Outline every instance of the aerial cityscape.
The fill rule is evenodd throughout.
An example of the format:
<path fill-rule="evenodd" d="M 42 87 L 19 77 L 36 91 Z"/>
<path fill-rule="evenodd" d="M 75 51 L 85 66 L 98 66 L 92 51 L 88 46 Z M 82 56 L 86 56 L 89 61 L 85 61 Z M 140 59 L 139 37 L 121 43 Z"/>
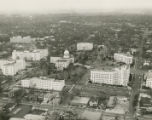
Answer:
<path fill-rule="evenodd" d="M 132 3 L 130 2 L 115 0 L 116 3 L 105 2 L 105 0 L 102 0 L 102 6 L 106 6 L 106 12 L 99 9 L 99 0 L 92 1 L 90 0 L 78 3 L 74 0 L 66 3 L 65 0 L 57 0 L 57 2 L 50 2 L 53 7 L 49 10 L 48 0 L 43 4 L 42 0 L 38 3 L 37 7 L 33 7 L 32 13 L 32 6 L 36 1 L 32 0 L 31 4 L 21 1 L 25 4 L 19 3 L 19 0 L 14 0 L 6 12 L 8 3 L 0 0 L 0 120 L 152 120 L 152 13 L 152 3 L 148 0 L 146 4 L 140 0 L 139 4 L 136 0 Z M 126 9 L 120 10 L 126 4 Z M 113 11 L 109 11 L 110 5 Z M 42 12 L 44 5 L 46 9 Z M 63 5 L 57 6 L 61 2 Z M 69 4 L 71 7 L 66 9 Z M 16 10 L 13 5 L 16 4 Z M 140 7 L 140 11 L 136 10 Z M 77 8 L 80 4 L 80 9 Z M 84 8 L 81 12 L 82 6 Z M 65 11 L 59 12 L 64 9 Z M 118 5 L 118 1 L 121 3 Z M 92 9 L 96 7 L 98 9 Z M 42 4 L 42 9 L 40 4 Z"/>

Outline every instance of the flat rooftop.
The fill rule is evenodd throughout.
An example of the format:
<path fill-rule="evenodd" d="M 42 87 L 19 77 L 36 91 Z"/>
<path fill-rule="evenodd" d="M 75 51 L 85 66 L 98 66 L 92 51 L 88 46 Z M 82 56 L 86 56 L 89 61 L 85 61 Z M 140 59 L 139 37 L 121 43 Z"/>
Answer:
<path fill-rule="evenodd" d="M 71 103 L 82 104 L 87 104 L 89 102 L 90 98 L 86 97 L 74 97 L 74 98 L 71 102 Z"/>
<path fill-rule="evenodd" d="M 125 53 L 114 53 L 114 55 L 117 54 L 129 57 L 134 57 L 132 55 Z"/>
<path fill-rule="evenodd" d="M 20 50 L 14 50 L 13 52 L 17 51 L 16 52 L 28 53 L 33 52 L 31 53 L 35 53 L 46 50 L 48 49 L 36 49 L 34 50 L 28 50 L 24 51 Z"/>
<path fill-rule="evenodd" d="M 93 71 L 94 69 L 94 71 L 98 70 L 103 71 L 114 71 L 115 68 L 118 68 L 126 64 L 123 63 L 121 62 L 105 61 L 104 62 L 97 64 L 96 64 L 92 67 L 96 68 L 91 70 Z"/>
<path fill-rule="evenodd" d="M 41 77 L 35 77 L 31 78 L 23 79 L 24 80 L 44 80 L 57 81 L 55 82 L 59 81 L 60 82 L 64 80 L 57 80 L 54 78 Z"/>
<path fill-rule="evenodd" d="M 79 42 L 76 44 L 93 44 L 93 42 Z"/>

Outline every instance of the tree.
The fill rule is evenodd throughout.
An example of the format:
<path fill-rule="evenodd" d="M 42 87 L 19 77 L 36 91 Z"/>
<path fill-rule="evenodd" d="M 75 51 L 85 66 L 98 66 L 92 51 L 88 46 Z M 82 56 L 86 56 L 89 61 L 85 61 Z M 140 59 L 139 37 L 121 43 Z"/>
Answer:
<path fill-rule="evenodd" d="M 20 89 L 14 92 L 14 96 L 13 97 L 15 101 L 17 104 L 17 105 L 21 102 L 23 95 L 24 97 L 25 91 L 24 89 Z"/>
<path fill-rule="evenodd" d="M 61 99 L 60 103 L 63 104 L 69 103 L 73 98 L 75 96 L 71 93 L 69 93 L 69 89 L 65 88 L 60 92 Z"/>
<path fill-rule="evenodd" d="M 0 81 L 0 93 L 2 93 L 2 86 Z"/>
<path fill-rule="evenodd" d="M 10 117 L 7 113 L 3 112 L 0 112 L 0 120 L 9 120 L 10 118 Z"/>
<path fill-rule="evenodd" d="M 48 74 L 48 70 L 49 62 L 45 59 L 41 59 L 40 62 L 40 68 L 43 72 L 46 76 Z"/>
<path fill-rule="evenodd" d="M 55 64 L 51 63 L 49 63 L 48 66 L 48 72 L 49 76 L 51 73 L 56 71 L 56 69 Z"/>
<path fill-rule="evenodd" d="M 137 93 L 134 98 L 133 105 L 133 107 L 136 107 L 138 103 L 139 93 Z"/>
<path fill-rule="evenodd" d="M 54 120 L 59 120 L 60 118 L 60 114 L 57 112 L 53 112 L 51 119 Z"/>
<path fill-rule="evenodd" d="M 117 116 L 116 115 L 115 120 L 119 120 L 119 116 Z"/>
<path fill-rule="evenodd" d="M 73 89 L 73 95 L 76 96 L 80 96 L 81 92 L 79 89 Z"/>
<path fill-rule="evenodd" d="M 78 114 L 72 111 L 67 111 L 68 115 L 68 120 L 77 120 L 78 116 Z"/>

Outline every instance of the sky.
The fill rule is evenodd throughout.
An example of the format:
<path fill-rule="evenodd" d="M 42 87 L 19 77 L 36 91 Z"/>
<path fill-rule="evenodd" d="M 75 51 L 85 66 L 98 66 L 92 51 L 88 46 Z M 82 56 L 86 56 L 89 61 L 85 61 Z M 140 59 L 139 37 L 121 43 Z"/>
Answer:
<path fill-rule="evenodd" d="M 45 13 L 53 11 L 72 10 L 74 11 L 87 10 L 91 11 L 96 10 L 102 10 L 113 11 L 123 9 L 130 9 L 128 10 L 137 9 L 148 9 L 152 10 L 152 0 L 0 0 L 0 13 L 6 13 L 25 12 L 35 12 L 39 13 L 43 12 Z"/>

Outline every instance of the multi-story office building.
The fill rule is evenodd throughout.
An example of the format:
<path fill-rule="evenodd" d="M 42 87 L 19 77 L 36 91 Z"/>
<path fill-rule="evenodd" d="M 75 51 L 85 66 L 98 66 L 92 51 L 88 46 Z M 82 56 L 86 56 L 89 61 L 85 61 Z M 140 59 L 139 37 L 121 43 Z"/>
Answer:
<path fill-rule="evenodd" d="M 146 75 L 146 87 L 152 88 L 152 70 L 148 71 L 148 73 Z"/>
<path fill-rule="evenodd" d="M 128 64 L 132 64 L 133 60 L 133 56 L 127 54 L 119 53 L 115 53 L 114 56 L 114 60 L 118 62 L 122 62 Z"/>
<path fill-rule="evenodd" d="M 0 60 L 0 67 L 2 71 L 3 74 L 6 75 L 15 75 L 18 71 L 26 68 L 26 64 L 24 60 L 22 59 L 20 60 Z"/>
<path fill-rule="evenodd" d="M 64 51 L 64 56 L 62 57 L 50 57 L 50 63 L 54 63 L 56 68 L 58 69 L 56 70 L 63 70 L 63 69 L 68 67 L 70 63 L 74 63 L 74 57 L 70 55 L 69 51 L 67 50 Z"/>
<path fill-rule="evenodd" d="M 90 74 L 91 72 L 90 80 L 94 83 L 101 83 L 114 85 L 118 85 L 127 86 L 129 80 L 130 72 L 130 66 L 128 65 L 121 65 L 119 66 L 113 67 L 115 66 L 113 66 L 107 69 L 108 68 L 99 69 L 97 69 L 91 70 Z"/>
<path fill-rule="evenodd" d="M 93 49 L 93 43 L 85 42 L 79 42 L 81 43 L 77 43 L 77 51 L 88 51 Z"/>
<path fill-rule="evenodd" d="M 23 36 L 13 36 L 15 37 L 11 37 L 10 40 L 11 43 L 31 43 L 35 41 L 35 38 L 31 38 L 30 36 L 21 37 Z"/>
<path fill-rule="evenodd" d="M 33 88 L 37 89 L 50 90 L 61 91 L 65 85 L 65 80 L 56 80 L 52 78 L 41 77 L 39 78 L 35 77 L 33 78 L 21 80 L 21 86 L 27 88 Z"/>
<path fill-rule="evenodd" d="M 23 59 L 35 61 L 39 61 L 39 60 L 48 56 L 48 50 L 46 49 L 36 49 L 38 50 L 28 51 L 17 51 L 15 49 L 12 53 L 12 58 L 15 59 Z"/>

